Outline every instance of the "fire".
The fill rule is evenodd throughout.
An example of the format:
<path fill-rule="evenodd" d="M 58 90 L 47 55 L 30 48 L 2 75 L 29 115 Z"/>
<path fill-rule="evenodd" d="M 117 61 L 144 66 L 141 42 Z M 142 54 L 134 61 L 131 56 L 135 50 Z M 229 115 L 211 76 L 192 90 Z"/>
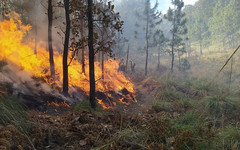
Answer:
<path fill-rule="evenodd" d="M 63 74 L 62 71 L 62 55 L 56 52 L 54 53 L 55 69 L 57 79 L 53 80 L 48 79 L 50 75 L 49 66 L 49 55 L 47 50 L 42 47 L 38 44 L 37 56 L 34 53 L 33 46 L 33 42 L 28 42 L 23 40 L 25 35 L 30 31 L 31 27 L 30 25 L 24 26 L 19 18 L 17 14 L 9 20 L 5 20 L 0 23 L 0 59 L 4 59 L 23 68 L 27 72 L 31 75 L 36 77 L 40 77 L 50 84 L 54 83 L 61 87 L 62 85 Z M 97 80 L 102 78 L 102 71 L 99 66 L 99 62 L 95 62 L 96 91 L 108 94 L 107 98 L 97 97 L 98 102 L 104 109 L 108 109 L 112 108 L 116 106 L 115 100 L 124 104 L 128 104 L 130 103 L 129 99 L 136 103 L 137 101 L 135 98 L 135 92 L 133 83 L 122 73 L 124 72 L 118 72 L 119 64 L 119 60 L 114 60 L 110 59 L 104 62 L 104 80 Z M 86 74 L 81 73 L 81 64 L 77 60 L 73 60 L 69 68 L 69 87 L 79 87 L 88 94 L 90 89 L 89 88 L 89 66 L 87 61 L 85 62 L 86 66 Z M 113 91 L 118 93 L 117 99 L 110 94 Z M 109 97 L 112 102 L 110 103 L 106 102 Z M 125 93 L 122 91 L 128 91 Z"/>
<path fill-rule="evenodd" d="M 69 103 L 68 105 L 65 101 L 60 103 L 51 102 L 47 102 L 47 106 L 54 106 L 58 107 L 62 106 L 65 107 L 70 108 L 70 107 Z"/>

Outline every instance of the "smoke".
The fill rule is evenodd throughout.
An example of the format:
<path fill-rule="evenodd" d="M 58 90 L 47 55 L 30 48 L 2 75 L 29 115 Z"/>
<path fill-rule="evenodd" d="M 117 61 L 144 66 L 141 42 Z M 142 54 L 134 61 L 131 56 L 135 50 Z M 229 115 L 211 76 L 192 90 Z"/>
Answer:
<path fill-rule="evenodd" d="M 49 101 L 55 101 L 60 102 L 65 101 L 69 103 L 70 104 L 74 103 L 76 100 L 80 101 L 80 97 L 74 97 L 75 99 L 68 97 L 63 96 L 59 91 L 58 89 L 54 89 L 51 85 L 49 85 L 43 81 L 44 80 L 34 78 L 27 72 L 15 65 L 9 63 L 9 64 L 3 67 L 0 72 L 0 85 L 6 86 L 7 85 L 8 90 L 13 92 L 11 94 L 16 97 L 18 97 L 30 108 L 41 108 L 42 111 L 43 106 Z"/>
<path fill-rule="evenodd" d="M 30 1 L 28 0 L 20 4 L 18 4 L 20 8 L 24 9 L 26 13 L 22 14 L 22 18 L 28 18 L 26 22 L 32 26 L 32 29 L 29 34 L 28 37 L 30 40 L 35 41 L 35 37 L 37 39 L 37 43 L 44 43 L 44 47 L 48 50 L 48 44 L 47 46 L 48 38 L 48 13 L 47 15 L 48 9 L 48 5 L 47 0 L 38 0 Z M 53 24 L 52 29 L 53 49 L 56 51 L 61 52 L 63 48 L 63 39 L 64 35 L 65 27 L 63 23 L 65 19 L 64 15 L 64 11 L 63 8 L 57 6 L 57 1 L 53 0 Z"/>

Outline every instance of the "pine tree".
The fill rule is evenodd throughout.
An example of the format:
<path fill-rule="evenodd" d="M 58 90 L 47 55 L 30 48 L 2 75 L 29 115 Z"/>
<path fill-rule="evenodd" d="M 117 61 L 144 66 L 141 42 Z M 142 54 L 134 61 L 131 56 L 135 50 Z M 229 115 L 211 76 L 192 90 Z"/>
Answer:
<path fill-rule="evenodd" d="M 163 31 L 159 29 L 154 33 L 153 37 L 154 41 L 153 40 L 153 45 L 157 47 L 158 59 L 157 69 L 160 70 L 160 60 L 161 52 L 164 52 L 164 47 L 166 50 L 166 45 L 168 41 L 168 40 L 164 35 Z"/>
<path fill-rule="evenodd" d="M 143 29 L 145 30 L 145 32 L 146 52 L 145 70 L 145 76 L 147 76 L 148 72 L 148 58 L 149 54 L 150 40 L 152 39 L 152 35 L 151 37 L 153 31 L 156 27 L 156 26 L 160 24 L 162 20 L 161 19 L 160 17 L 161 13 L 157 11 L 158 5 L 157 1 L 152 9 L 151 6 L 150 0 L 146 0 L 145 2 L 145 6 L 144 10 L 142 14 L 137 14 L 137 15 L 140 19 L 144 20 L 146 24 Z"/>
<path fill-rule="evenodd" d="M 173 73 L 174 62 L 175 56 L 175 52 L 177 52 L 179 57 L 179 63 L 180 61 L 180 55 L 185 52 L 185 45 L 184 40 L 182 36 L 186 34 L 187 34 L 186 22 L 185 13 L 182 12 L 182 10 L 184 6 L 184 2 L 181 0 L 172 0 L 172 5 L 173 3 L 174 7 L 172 10 L 170 7 L 167 13 L 164 17 L 166 19 L 170 22 L 171 22 L 172 26 L 171 32 L 172 34 L 171 47 L 171 54 L 172 58 L 171 65 L 171 72 Z"/>

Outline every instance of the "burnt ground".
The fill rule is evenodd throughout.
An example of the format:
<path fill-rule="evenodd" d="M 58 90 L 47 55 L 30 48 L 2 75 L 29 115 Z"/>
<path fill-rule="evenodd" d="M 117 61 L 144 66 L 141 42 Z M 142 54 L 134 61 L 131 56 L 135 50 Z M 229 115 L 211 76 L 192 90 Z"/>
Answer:
<path fill-rule="evenodd" d="M 154 94 L 158 89 L 157 82 L 150 78 L 144 79 L 144 77 L 138 76 L 138 78 L 132 78 L 132 82 L 136 85 L 137 94 L 136 98 L 139 102 L 133 103 L 127 106 L 119 103 L 114 110 L 102 110 L 99 105 L 98 111 L 94 111 L 87 107 L 87 109 L 77 108 L 76 110 L 76 105 L 72 105 L 70 108 L 62 105 L 58 106 L 53 104 L 45 105 L 44 109 L 42 110 L 32 108 L 27 111 L 27 118 L 25 126 L 27 123 L 27 132 L 23 131 L 20 123 L 20 129 L 16 126 L 9 125 L 7 126 L 0 126 L 0 149 L 41 149 L 70 149 L 68 150 L 77 149 L 87 150 L 92 148 L 109 149 L 142 149 L 143 147 L 137 144 L 139 142 L 126 141 L 119 137 L 119 133 L 131 126 L 135 127 L 139 126 L 145 130 L 149 124 L 148 119 L 152 119 L 156 115 L 148 111 L 150 109 L 154 99 Z M 40 97 L 33 97 L 26 95 L 20 95 L 20 99 L 37 99 Z M 11 89 L 12 88 L 6 88 L 3 84 L 1 86 L 3 93 L 9 93 L 4 96 L 13 93 L 6 90 Z M 156 146 L 155 143 L 148 143 L 151 148 L 151 144 Z M 130 76 L 134 77 L 137 75 L 131 75 Z M 120 138 L 119 140 L 114 139 L 116 138 Z M 161 146 L 161 144 L 157 146 Z"/>

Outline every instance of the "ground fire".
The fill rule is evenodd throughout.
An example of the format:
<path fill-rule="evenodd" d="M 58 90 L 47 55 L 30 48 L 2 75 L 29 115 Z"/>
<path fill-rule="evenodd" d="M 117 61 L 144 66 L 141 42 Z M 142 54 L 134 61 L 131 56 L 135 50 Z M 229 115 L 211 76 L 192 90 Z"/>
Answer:
<path fill-rule="evenodd" d="M 38 77 L 44 79 L 44 81 L 51 85 L 54 85 L 60 87 L 62 86 L 62 80 L 63 76 L 62 71 L 62 57 L 59 53 L 55 52 L 54 55 L 56 78 L 55 80 L 49 79 L 50 74 L 48 58 L 49 56 L 48 52 L 42 47 L 38 45 L 38 51 L 36 56 L 34 53 L 33 46 L 33 42 L 28 42 L 24 38 L 25 36 L 32 27 L 29 25 L 24 26 L 16 13 L 14 18 L 0 22 L 0 59 L 4 59 L 11 63 L 16 65 L 20 67 L 29 74 L 34 77 Z M 119 102 L 128 105 L 130 104 L 130 101 L 137 102 L 135 96 L 135 92 L 133 83 L 125 76 L 123 72 L 118 71 L 119 65 L 119 60 L 114 60 L 110 59 L 104 62 L 105 69 L 104 80 L 97 80 L 102 78 L 102 71 L 99 66 L 99 62 L 96 62 L 95 67 L 96 89 L 97 93 L 96 98 L 101 106 L 105 109 L 111 109 L 116 106 L 116 102 Z M 87 94 L 89 93 L 89 76 L 88 61 L 85 62 L 86 66 L 86 74 L 81 73 L 81 64 L 77 60 L 73 60 L 69 68 L 69 87 L 78 87 Z"/>

